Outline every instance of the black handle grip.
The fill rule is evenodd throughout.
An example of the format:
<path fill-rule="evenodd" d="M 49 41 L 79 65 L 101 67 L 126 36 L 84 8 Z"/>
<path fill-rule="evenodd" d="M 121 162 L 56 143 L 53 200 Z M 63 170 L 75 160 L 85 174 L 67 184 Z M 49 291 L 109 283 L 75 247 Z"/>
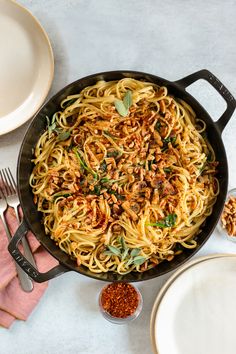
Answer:
<path fill-rule="evenodd" d="M 209 71 L 205 69 L 203 69 L 175 82 L 175 83 L 179 85 L 183 88 L 185 88 L 189 86 L 193 83 L 200 79 L 203 79 L 210 83 L 217 91 L 223 98 L 226 102 L 227 103 L 227 107 L 225 111 L 215 124 L 218 128 L 221 133 L 225 127 L 230 119 L 236 107 L 236 100 L 228 90 L 216 76 Z"/>
<path fill-rule="evenodd" d="M 23 219 L 15 234 L 12 238 L 8 246 L 8 249 L 11 255 L 20 267 L 35 281 L 39 283 L 41 283 L 47 281 L 60 275 L 66 272 L 70 271 L 70 269 L 65 267 L 64 266 L 60 264 L 56 266 L 47 272 L 43 273 L 41 273 L 30 263 L 29 262 L 19 250 L 18 245 L 21 240 L 29 229 L 24 219 Z"/>

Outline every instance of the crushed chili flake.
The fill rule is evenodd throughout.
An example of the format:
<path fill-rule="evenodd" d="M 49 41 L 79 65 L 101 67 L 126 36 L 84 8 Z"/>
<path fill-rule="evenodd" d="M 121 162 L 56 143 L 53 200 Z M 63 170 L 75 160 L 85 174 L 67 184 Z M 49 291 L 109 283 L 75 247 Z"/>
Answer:
<path fill-rule="evenodd" d="M 132 315 L 136 310 L 139 304 L 140 299 L 137 291 L 131 284 L 127 283 L 116 282 L 108 285 L 102 292 L 101 297 L 101 304 L 104 310 L 114 317 L 119 318 L 125 318 Z"/>

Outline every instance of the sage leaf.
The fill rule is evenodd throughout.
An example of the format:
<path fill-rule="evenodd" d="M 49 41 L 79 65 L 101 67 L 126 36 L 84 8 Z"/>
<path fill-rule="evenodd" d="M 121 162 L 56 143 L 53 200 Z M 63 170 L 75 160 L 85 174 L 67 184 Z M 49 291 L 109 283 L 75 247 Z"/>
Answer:
<path fill-rule="evenodd" d="M 50 124 L 50 120 L 48 116 L 46 116 L 47 123 L 47 127 L 49 135 L 56 129 L 56 124 L 54 116 L 51 123 Z"/>
<path fill-rule="evenodd" d="M 133 263 L 134 259 L 131 257 L 130 257 L 126 264 L 127 267 Z"/>
<path fill-rule="evenodd" d="M 115 255 L 118 256 L 120 255 L 120 250 L 117 248 L 111 245 L 109 245 L 107 246 L 110 251 Z"/>
<path fill-rule="evenodd" d="M 119 100 L 115 100 L 115 105 L 116 109 L 121 116 L 126 117 L 128 114 L 128 110 L 125 106 L 123 102 L 124 101 Z"/>
<path fill-rule="evenodd" d="M 115 254 L 112 252 L 107 250 L 102 253 L 105 255 L 112 256 Z"/>
<path fill-rule="evenodd" d="M 174 226 L 177 218 L 177 215 L 175 214 L 169 214 L 165 219 L 165 223 L 167 227 L 169 227 Z"/>
<path fill-rule="evenodd" d="M 129 252 L 129 248 L 128 248 L 126 249 L 125 249 L 123 253 L 121 258 L 123 262 L 127 257 Z"/>
<path fill-rule="evenodd" d="M 132 103 L 132 94 L 130 90 L 128 90 L 125 94 L 124 98 L 123 99 L 124 106 L 125 106 L 127 110 L 131 107 Z"/>
<path fill-rule="evenodd" d="M 168 215 L 162 220 L 158 222 L 154 223 L 150 223 L 147 225 L 152 226 L 157 226 L 161 228 L 171 227 L 175 225 L 177 217 L 177 215 L 175 214 L 170 214 Z"/>
<path fill-rule="evenodd" d="M 136 265 L 141 265 L 147 260 L 146 257 L 140 256 L 138 256 L 133 259 L 133 263 Z"/>
<path fill-rule="evenodd" d="M 139 255 L 141 251 L 141 249 L 139 248 L 134 248 L 133 250 L 132 248 L 131 255 L 133 257 L 135 257 Z"/>
<path fill-rule="evenodd" d="M 66 132 L 62 132 L 58 134 L 58 139 L 59 141 L 63 141 L 67 140 L 70 136 L 70 132 L 68 131 L 64 131 Z"/>
<path fill-rule="evenodd" d="M 120 243 L 122 247 L 122 250 L 127 250 L 128 249 L 129 250 L 126 244 L 125 240 L 123 236 L 121 236 L 120 239 Z"/>

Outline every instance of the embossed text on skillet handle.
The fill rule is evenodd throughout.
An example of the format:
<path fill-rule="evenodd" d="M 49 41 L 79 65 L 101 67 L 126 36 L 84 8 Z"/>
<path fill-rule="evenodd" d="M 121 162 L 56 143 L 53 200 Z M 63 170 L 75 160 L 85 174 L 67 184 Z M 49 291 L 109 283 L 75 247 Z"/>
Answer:
<path fill-rule="evenodd" d="M 25 235 L 28 230 L 28 228 L 26 223 L 24 219 L 20 225 L 15 234 L 12 238 L 9 244 L 8 249 L 10 253 L 19 266 L 35 281 L 39 283 L 46 281 L 47 281 L 60 275 L 70 270 L 71 269 L 67 268 L 60 264 L 48 271 L 49 272 L 42 273 L 37 270 L 24 256 L 20 251 L 18 247 L 18 245 L 21 240 Z"/>

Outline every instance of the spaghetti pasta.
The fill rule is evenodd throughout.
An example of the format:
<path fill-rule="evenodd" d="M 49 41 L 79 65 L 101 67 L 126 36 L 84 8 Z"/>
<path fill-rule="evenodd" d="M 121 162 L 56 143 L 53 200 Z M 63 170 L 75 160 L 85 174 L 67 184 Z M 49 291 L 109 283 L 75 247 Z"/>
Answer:
<path fill-rule="evenodd" d="M 40 137 L 34 151 L 34 166 L 30 179 L 30 183 L 38 210 L 43 213 L 43 220 L 45 231 L 61 249 L 77 261 L 78 266 L 83 265 L 95 273 L 112 271 L 124 274 L 133 271 L 145 271 L 159 264 L 163 260 L 171 261 L 183 248 L 195 248 L 197 244 L 197 236 L 205 220 L 211 213 L 219 191 L 214 151 L 206 138 L 206 124 L 197 117 L 192 109 L 187 103 L 168 94 L 167 88 L 130 78 L 125 78 L 118 81 L 100 81 L 77 94 L 69 96 L 61 102 L 61 110 L 55 113 L 51 119 L 47 118 L 47 129 Z"/>

